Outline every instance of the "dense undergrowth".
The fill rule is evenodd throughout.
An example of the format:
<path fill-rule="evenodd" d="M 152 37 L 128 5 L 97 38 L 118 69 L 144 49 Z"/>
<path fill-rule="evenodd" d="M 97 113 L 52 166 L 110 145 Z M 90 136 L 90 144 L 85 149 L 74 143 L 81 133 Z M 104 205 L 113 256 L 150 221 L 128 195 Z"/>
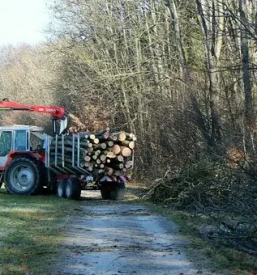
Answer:
<path fill-rule="evenodd" d="M 215 161 L 205 158 L 205 159 L 174 172 L 167 172 L 164 177 L 157 179 L 152 185 L 148 194 L 151 201 L 155 203 L 164 203 L 174 209 L 185 211 L 195 215 L 207 217 L 208 224 L 199 226 L 199 231 L 203 238 L 212 244 L 228 245 L 257 257 L 257 183 L 254 171 L 248 167 L 247 168 L 238 166 L 232 167 L 223 161 Z"/>

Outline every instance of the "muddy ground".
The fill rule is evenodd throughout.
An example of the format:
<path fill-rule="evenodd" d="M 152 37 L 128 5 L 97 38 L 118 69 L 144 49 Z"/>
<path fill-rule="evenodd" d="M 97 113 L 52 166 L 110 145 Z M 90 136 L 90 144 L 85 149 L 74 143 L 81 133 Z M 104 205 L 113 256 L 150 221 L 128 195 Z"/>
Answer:
<path fill-rule="evenodd" d="M 106 274 L 202 274 L 213 274 L 205 268 L 200 270 L 191 262 L 187 258 L 185 254 L 186 249 L 190 245 L 188 241 L 182 238 L 179 233 L 177 225 L 164 217 L 153 213 L 146 205 L 132 199 L 135 195 L 130 188 L 124 202 L 113 202 L 101 200 L 99 191 L 87 191 L 83 196 L 80 209 L 74 209 L 74 216 L 67 221 L 67 229 L 63 243 L 63 252 L 59 259 L 57 259 L 51 269 L 51 274 L 87 274 L 91 275 Z"/>

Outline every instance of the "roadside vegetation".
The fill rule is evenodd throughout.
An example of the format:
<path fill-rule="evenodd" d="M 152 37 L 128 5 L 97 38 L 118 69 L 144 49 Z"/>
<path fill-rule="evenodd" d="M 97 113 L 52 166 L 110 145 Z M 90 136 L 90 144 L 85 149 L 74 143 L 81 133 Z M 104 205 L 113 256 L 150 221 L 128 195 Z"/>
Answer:
<path fill-rule="evenodd" d="M 62 250 L 61 242 L 65 229 L 74 209 L 79 209 L 81 202 L 59 199 L 55 196 L 19 196 L 7 194 L 3 187 L 0 191 L 0 255 L 0 274 L 31 274 L 46 274 L 49 267 L 60 254 Z"/>
<path fill-rule="evenodd" d="M 200 265 L 204 263 L 206 258 L 209 262 L 209 266 L 213 266 L 214 270 L 224 271 L 229 270 L 235 274 L 255 274 L 257 270 L 257 263 L 256 259 L 257 255 L 257 211 L 257 202 L 256 198 L 257 190 L 255 174 L 249 167 L 256 167 L 253 163 L 244 168 L 226 163 L 223 161 L 214 161 L 209 159 L 205 159 L 175 172 L 167 172 L 164 177 L 157 179 L 149 189 L 147 194 L 142 197 L 154 204 L 153 208 L 167 216 L 178 223 L 181 228 L 181 233 L 189 237 L 192 244 L 192 250 L 186 251 L 193 260 L 199 258 Z M 201 254 L 205 257 L 201 259 Z"/>
<path fill-rule="evenodd" d="M 190 245 L 185 249 L 183 251 L 199 270 L 207 268 L 215 274 L 234 275 L 251 275 L 256 274 L 257 266 L 256 261 L 256 257 L 227 245 L 224 244 L 223 240 L 216 239 L 214 243 L 202 235 L 208 233 L 211 229 L 216 227 L 217 225 L 206 216 L 202 214 L 198 214 L 186 211 L 177 210 L 169 206 L 157 204 L 159 205 L 148 204 L 152 210 L 167 217 L 178 224 L 180 228 L 180 235 L 190 242 Z"/>

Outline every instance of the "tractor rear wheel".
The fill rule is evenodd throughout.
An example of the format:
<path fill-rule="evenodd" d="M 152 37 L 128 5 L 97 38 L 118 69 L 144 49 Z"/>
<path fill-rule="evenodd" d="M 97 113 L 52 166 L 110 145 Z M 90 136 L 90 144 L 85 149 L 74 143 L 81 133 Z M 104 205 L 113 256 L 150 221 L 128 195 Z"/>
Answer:
<path fill-rule="evenodd" d="M 78 200 L 80 198 L 81 194 L 81 185 L 79 179 L 75 177 L 74 177 L 67 179 L 66 191 L 66 195 L 67 199 L 73 199 Z"/>
<path fill-rule="evenodd" d="M 35 193 L 40 190 L 42 186 L 40 177 L 42 164 L 35 160 L 23 157 L 18 157 L 9 163 L 8 167 L 7 167 L 4 179 L 6 189 L 9 193 L 13 194 L 30 195 Z"/>

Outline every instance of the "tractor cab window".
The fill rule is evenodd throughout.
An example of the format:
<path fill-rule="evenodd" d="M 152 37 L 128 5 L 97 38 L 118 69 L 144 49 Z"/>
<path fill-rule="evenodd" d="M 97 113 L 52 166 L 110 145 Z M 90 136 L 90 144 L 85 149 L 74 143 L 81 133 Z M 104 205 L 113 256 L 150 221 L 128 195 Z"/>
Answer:
<path fill-rule="evenodd" d="M 31 132 L 30 137 L 30 144 L 31 150 L 42 150 L 43 148 L 43 146 L 45 134 L 40 132 Z"/>
<path fill-rule="evenodd" d="M 16 130 L 15 135 L 15 150 L 27 150 L 27 141 L 28 143 L 27 135 L 27 131 L 25 130 Z"/>
<path fill-rule="evenodd" d="M 12 132 L 10 131 L 2 131 L 4 132 L 0 132 L 0 157 L 3 156 L 4 156 L 8 155 L 12 148 Z"/>

